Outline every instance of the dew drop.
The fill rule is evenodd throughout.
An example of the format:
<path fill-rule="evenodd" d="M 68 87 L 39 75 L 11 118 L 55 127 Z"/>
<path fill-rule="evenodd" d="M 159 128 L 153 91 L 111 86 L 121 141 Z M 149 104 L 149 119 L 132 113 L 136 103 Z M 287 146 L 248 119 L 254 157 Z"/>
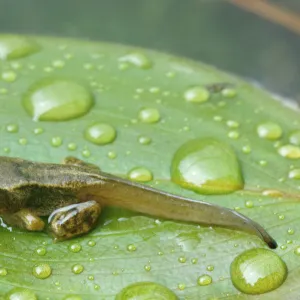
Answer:
<path fill-rule="evenodd" d="M 217 122 L 221 122 L 223 119 L 223 117 L 217 115 L 213 117 L 213 120 Z"/>
<path fill-rule="evenodd" d="M 242 147 L 242 149 L 243 153 L 247 154 L 251 153 L 252 150 L 250 146 L 248 145 L 246 145 Z"/>
<path fill-rule="evenodd" d="M 277 190 L 264 190 L 262 193 L 263 196 L 277 197 L 278 198 L 283 196 L 282 192 L 281 192 Z"/>
<path fill-rule="evenodd" d="M 117 153 L 113 151 L 109 151 L 107 155 L 109 157 L 107 158 L 114 159 L 117 157 Z"/>
<path fill-rule="evenodd" d="M 212 277 L 210 275 L 204 274 L 205 275 L 201 275 L 198 279 L 197 281 L 198 285 L 203 286 L 204 286 L 208 285 L 212 283 Z"/>
<path fill-rule="evenodd" d="M 278 218 L 280 220 L 284 220 L 285 218 L 285 216 L 283 215 L 279 215 Z"/>
<path fill-rule="evenodd" d="M 90 240 L 89 242 L 88 240 L 88 246 L 93 247 L 97 244 L 96 243 L 94 240 Z"/>
<path fill-rule="evenodd" d="M 38 299 L 34 292 L 29 290 L 29 289 L 22 288 L 16 287 L 18 288 L 14 288 L 11 290 L 6 294 L 4 299 L 7 300 L 36 300 Z"/>
<path fill-rule="evenodd" d="M 184 98 L 187 102 L 198 103 L 202 103 L 208 101 L 210 97 L 210 92 L 204 87 L 195 87 L 187 89 L 184 93 Z"/>
<path fill-rule="evenodd" d="M 151 138 L 150 138 L 146 136 L 142 136 L 138 137 L 138 140 L 140 144 L 145 145 L 149 145 L 151 142 Z"/>
<path fill-rule="evenodd" d="M 133 181 L 142 182 L 148 182 L 152 180 L 153 178 L 153 176 L 150 170 L 147 169 L 142 167 L 137 167 L 133 169 L 128 173 L 128 175 L 129 179 Z"/>
<path fill-rule="evenodd" d="M 77 253 L 81 251 L 82 247 L 80 244 L 77 243 L 73 243 L 75 244 L 72 244 L 69 246 L 69 250 L 74 253 Z"/>
<path fill-rule="evenodd" d="M 294 254 L 296 254 L 298 256 L 300 256 L 300 247 L 299 245 L 296 249 L 295 247 Z"/>
<path fill-rule="evenodd" d="M 145 271 L 149 272 L 151 270 L 151 266 L 149 265 L 145 265 L 144 267 Z"/>
<path fill-rule="evenodd" d="M 115 299 L 116 300 L 133 300 L 137 299 L 144 300 L 148 299 L 163 300 L 178 300 L 177 296 L 170 290 L 164 286 L 157 283 L 151 282 L 139 282 L 130 285 L 121 290 L 117 295 Z"/>
<path fill-rule="evenodd" d="M 228 137 L 232 139 L 238 139 L 240 135 L 238 131 L 229 131 L 228 133 Z"/>
<path fill-rule="evenodd" d="M 292 179 L 300 179 L 300 169 L 294 169 L 290 171 L 289 174 L 289 178 Z"/>
<path fill-rule="evenodd" d="M 243 181 L 238 160 L 232 148 L 228 146 L 228 145 L 214 139 L 206 138 L 208 139 L 199 139 L 191 140 L 181 146 L 176 152 L 173 158 L 171 168 L 171 175 L 172 181 L 185 188 L 190 189 L 202 194 L 223 194 L 232 192 L 243 188 Z"/>
<path fill-rule="evenodd" d="M 127 246 L 127 250 L 130 252 L 133 252 L 137 250 L 137 248 L 134 244 L 130 244 Z"/>
<path fill-rule="evenodd" d="M 160 119 L 160 115 L 159 111 L 155 108 L 144 108 L 141 110 L 140 111 L 138 116 L 140 121 L 144 123 L 157 123 Z"/>
<path fill-rule="evenodd" d="M 95 291 L 96 290 L 100 290 L 100 286 L 96 284 L 94 286 Z"/>
<path fill-rule="evenodd" d="M 93 281 L 94 280 L 94 276 L 93 275 L 89 275 L 88 278 L 88 280 Z"/>
<path fill-rule="evenodd" d="M 19 127 L 18 124 L 10 124 L 6 125 L 6 131 L 10 133 L 17 133 L 19 131 Z"/>
<path fill-rule="evenodd" d="M 32 116 L 35 121 L 63 121 L 79 117 L 87 113 L 93 105 L 93 98 L 89 90 L 82 85 L 74 81 L 68 79 L 46 78 L 48 79 L 43 79 L 33 84 L 24 95 L 23 100 L 23 105 L 26 111 Z"/>
<path fill-rule="evenodd" d="M 38 135 L 43 133 L 44 131 L 44 129 L 40 127 L 39 127 L 37 128 L 36 128 L 33 130 L 34 134 Z"/>
<path fill-rule="evenodd" d="M 300 130 L 295 130 L 297 131 L 293 131 L 289 136 L 289 142 L 294 145 L 300 146 Z"/>
<path fill-rule="evenodd" d="M 212 265 L 208 265 L 206 269 L 208 270 L 206 271 L 210 271 L 210 272 L 214 270 L 214 266 Z"/>
<path fill-rule="evenodd" d="M 239 123 L 233 120 L 228 120 L 226 123 L 226 125 L 230 128 L 238 128 L 239 127 Z"/>
<path fill-rule="evenodd" d="M 65 62 L 61 60 L 56 60 L 52 62 L 52 66 L 56 68 L 63 68 L 65 66 Z"/>
<path fill-rule="evenodd" d="M 186 261 L 186 257 L 184 256 L 182 256 L 178 258 L 178 261 L 181 263 L 185 263 Z"/>
<path fill-rule="evenodd" d="M 96 123 L 86 128 L 85 133 L 85 138 L 89 141 L 97 145 L 103 145 L 111 143 L 115 140 L 116 136 L 116 130 L 111 125 L 103 123 Z"/>
<path fill-rule="evenodd" d="M 286 250 L 287 248 L 287 246 L 285 245 L 281 245 L 280 248 L 282 250 Z"/>
<path fill-rule="evenodd" d="M 147 69 L 151 68 L 153 64 L 152 63 L 150 59 L 144 54 L 140 52 L 133 52 L 119 58 L 119 61 L 122 62 L 129 63 L 139 68 L 143 69 Z"/>
<path fill-rule="evenodd" d="M 289 235 L 293 235 L 295 231 L 293 230 L 295 229 L 289 228 L 287 232 L 288 232 Z"/>
<path fill-rule="evenodd" d="M 253 208 L 254 205 L 252 201 L 248 200 L 250 201 L 246 201 L 245 206 L 248 208 Z"/>
<path fill-rule="evenodd" d="M 76 264 L 72 266 L 72 272 L 77 275 L 78 274 L 82 273 L 84 269 L 84 267 L 80 264 Z"/>
<path fill-rule="evenodd" d="M 28 142 L 26 138 L 20 138 L 18 142 L 19 142 L 20 145 L 26 145 Z"/>
<path fill-rule="evenodd" d="M 10 83 L 15 81 L 17 77 L 17 74 L 13 71 L 4 71 L 3 73 L 2 71 L 1 77 L 3 81 Z"/>
<path fill-rule="evenodd" d="M 50 142 L 53 147 L 58 147 L 62 145 L 63 141 L 61 137 L 57 136 L 56 137 L 52 137 L 51 142 Z"/>
<path fill-rule="evenodd" d="M 226 89 L 222 89 L 221 93 L 223 97 L 228 98 L 234 98 L 237 94 L 236 90 L 232 88 L 224 88 Z"/>
<path fill-rule="evenodd" d="M 266 123 L 262 123 L 257 126 L 257 133 L 260 138 L 264 138 L 270 140 L 274 140 L 279 139 L 282 135 L 282 129 L 278 124 L 271 122 L 264 122 Z"/>
<path fill-rule="evenodd" d="M 90 150 L 86 149 L 85 148 L 82 152 L 82 155 L 86 158 L 87 158 L 91 156 L 91 154 Z"/>
<path fill-rule="evenodd" d="M 42 263 L 37 265 L 33 268 L 33 274 L 36 278 L 41 279 L 45 279 L 49 277 L 51 275 L 52 271 L 51 267 L 47 264 L 46 263 Z"/>
<path fill-rule="evenodd" d="M 77 148 L 77 144 L 72 142 L 67 145 L 68 150 L 73 151 L 75 151 Z"/>
<path fill-rule="evenodd" d="M 194 258 L 191 260 L 192 264 L 197 264 L 198 263 L 198 259 L 196 258 Z"/>
<path fill-rule="evenodd" d="M 40 247 L 35 250 L 36 254 L 38 254 L 40 256 L 44 256 L 47 252 L 47 251 L 44 247 Z"/>
<path fill-rule="evenodd" d="M 244 252 L 235 258 L 230 267 L 231 279 L 235 287 L 242 292 L 248 294 L 262 294 L 273 290 L 279 287 L 285 280 L 287 276 L 287 267 L 280 257 L 275 252 L 265 249 L 254 248 L 256 249 L 251 249 Z"/>
<path fill-rule="evenodd" d="M 6 268 L 0 268 L 0 276 L 5 276 L 9 273 L 8 272 Z"/>
<path fill-rule="evenodd" d="M 182 291 L 185 289 L 186 285 L 182 283 L 179 283 L 178 285 L 178 289 Z"/>
<path fill-rule="evenodd" d="M 291 159 L 296 159 L 300 158 L 300 148 L 298 146 L 292 145 L 283 145 L 285 146 L 281 146 L 278 150 L 278 153 L 282 156 Z"/>

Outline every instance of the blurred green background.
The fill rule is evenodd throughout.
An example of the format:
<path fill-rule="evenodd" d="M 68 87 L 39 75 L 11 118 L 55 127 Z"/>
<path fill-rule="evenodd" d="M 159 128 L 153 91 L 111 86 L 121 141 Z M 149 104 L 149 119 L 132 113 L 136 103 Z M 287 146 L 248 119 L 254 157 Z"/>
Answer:
<path fill-rule="evenodd" d="M 243 10 L 224 0 L 72 0 L 0 0 L 0 31 L 59 36 L 65 36 L 88 39 L 102 40 L 146 47 L 185 56 L 212 64 L 220 68 L 257 81 L 272 91 L 287 97 L 296 98 L 300 103 L 300 70 L 300 39 L 297 34 L 247 11 Z M 267 2 L 282 6 L 300 14 L 300 0 L 270 0 Z"/>

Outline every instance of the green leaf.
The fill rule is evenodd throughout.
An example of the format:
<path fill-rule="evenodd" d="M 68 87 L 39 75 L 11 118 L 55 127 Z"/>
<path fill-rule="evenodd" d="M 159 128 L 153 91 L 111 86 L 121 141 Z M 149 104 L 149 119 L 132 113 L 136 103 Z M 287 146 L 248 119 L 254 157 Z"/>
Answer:
<path fill-rule="evenodd" d="M 299 128 L 299 112 L 284 105 L 268 93 L 235 77 L 203 64 L 159 53 L 117 45 L 38 37 L 34 39 L 40 50 L 36 52 L 15 49 L 19 44 L 14 40 L 13 55 L 9 57 L 9 49 L 5 48 L 5 56 L 13 59 L 0 61 L 1 71 L 0 91 L 1 137 L 0 154 L 47 162 L 61 162 L 68 154 L 98 165 L 103 171 L 123 176 L 136 168 L 148 169 L 154 177 L 149 184 L 157 188 L 180 195 L 236 209 L 264 226 L 280 245 L 275 251 L 283 260 L 289 269 L 287 279 L 280 287 L 254 299 L 296 299 L 298 295 L 298 280 L 300 273 L 300 249 L 296 250 L 300 242 L 299 170 L 299 155 L 297 145 L 285 147 L 290 143 L 289 134 L 293 132 L 291 142 L 297 144 L 297 132 Z M 0 290 L 3 295 L 15 288 L 24 288 L 34 292 L 39 299 L 113 299 L 126 286 L 142 281 L 155 282 L 171 290 L 181 299 L 251 299 L 249 295 L 242 294 L 233 286 L 230 276 L 230 265 L 235 258 L 246 249 L 267 247 L 258 237 L 238 231 L 215 227 L 208 227 L 152 218 L 116 208 L 109 208 L 104 211 L 95 230 L 85 236 L 69 241 L 54 244 L 47 233 L 34 233 L 13 229 L 1 228 L 0 253 Z M 204 195 L 183 188 L 171 181 L 171 162 L 176 151 L 185 143 L 196 138 L 212 138 L 230 146 L 237 155 L 244 182 L 244 189 L 230 194 Z M 54 109 L 47 114 L 35 114 L 29 100 L 38 81 L 48 82 L 63 79 L 68 87 L 71 81 L 85 98 L 81 103 L 72 93 L 72 88 L 57 87 L 58 93 L 65 92 L 61 110 Z M 73 100 L 79 101 L 81 112 L 66 112 Z M 101 138 L 103 127 L 97 123 L 110 125 L 110 133 Z M 131 178 L 151 179 L 149 172 L 141 171 L 141 177 L 135 174 Z M 187 89 L 199 90 L 201 94 L 186 98 Z M 26 49 L 30 49 L 30 42 L 25 40 Z M 94 125 L 96 132 L 87 128 Z M 4 41 L 0 46 L 0 51 L 5 45 Z M 210 90 L 209 96 L 203 89 Z"/>

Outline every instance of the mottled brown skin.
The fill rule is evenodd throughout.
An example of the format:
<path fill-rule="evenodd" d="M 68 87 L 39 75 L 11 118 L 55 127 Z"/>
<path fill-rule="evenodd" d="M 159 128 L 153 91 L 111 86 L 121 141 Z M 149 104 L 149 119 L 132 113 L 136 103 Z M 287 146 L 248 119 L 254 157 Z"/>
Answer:
<path fill-rule="evenodd" d="M 45 225 L 40 216 L 49 216 L 49 221 L 51 232 L 57 240 L 68 239 L 88 232 L 94 227 L 101 212 L 101 208 L 107 206 L 115 206 L 158 217 L 213 226 L 220 226 L 248 232 L 256 235 L 266 242 L 270 248 L 277 248 L 276 242 L 260 225 L 233 210 L 216 205 L 197 200 L 193 200 L 168 193 L 102 172 L 98 167 L 72 157 L 66 158 L 63 164 L 55 164 L 34 162 L 18 158 L 0 157 L 0 215 L 7 224 L 17 226 L 32 231 L 40 231 L 44 229 Z"/>

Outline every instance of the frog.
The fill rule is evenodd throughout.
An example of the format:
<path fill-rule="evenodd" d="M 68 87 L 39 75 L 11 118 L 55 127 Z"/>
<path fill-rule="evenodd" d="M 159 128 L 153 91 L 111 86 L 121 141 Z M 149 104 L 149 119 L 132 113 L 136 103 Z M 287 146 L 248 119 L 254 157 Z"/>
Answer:
<path fill-rule="evenodd" d="M 237 211 L 204 201 L 184 197 L 154 188 L 148 185 L 132 181 L 122 177 L 103 172 L 98 166 L 73 157 L 67 157 L 60 163 L 42 162 L 24 159 L 17 157 L 0 156 L 0 215 L 3 221 L 8 225 L 35 232 L 42 231 L 46 228 L 55 241 L 64 241 L 88 233 L 96 227 L 100 215 L 105 207 L 118 207 L 157 218 L 204 225 L 222 227 L 245 232 L 255 235 L 262 240 L 272 249 L 277 248 L 277 243 L 262 226 Z"/>

